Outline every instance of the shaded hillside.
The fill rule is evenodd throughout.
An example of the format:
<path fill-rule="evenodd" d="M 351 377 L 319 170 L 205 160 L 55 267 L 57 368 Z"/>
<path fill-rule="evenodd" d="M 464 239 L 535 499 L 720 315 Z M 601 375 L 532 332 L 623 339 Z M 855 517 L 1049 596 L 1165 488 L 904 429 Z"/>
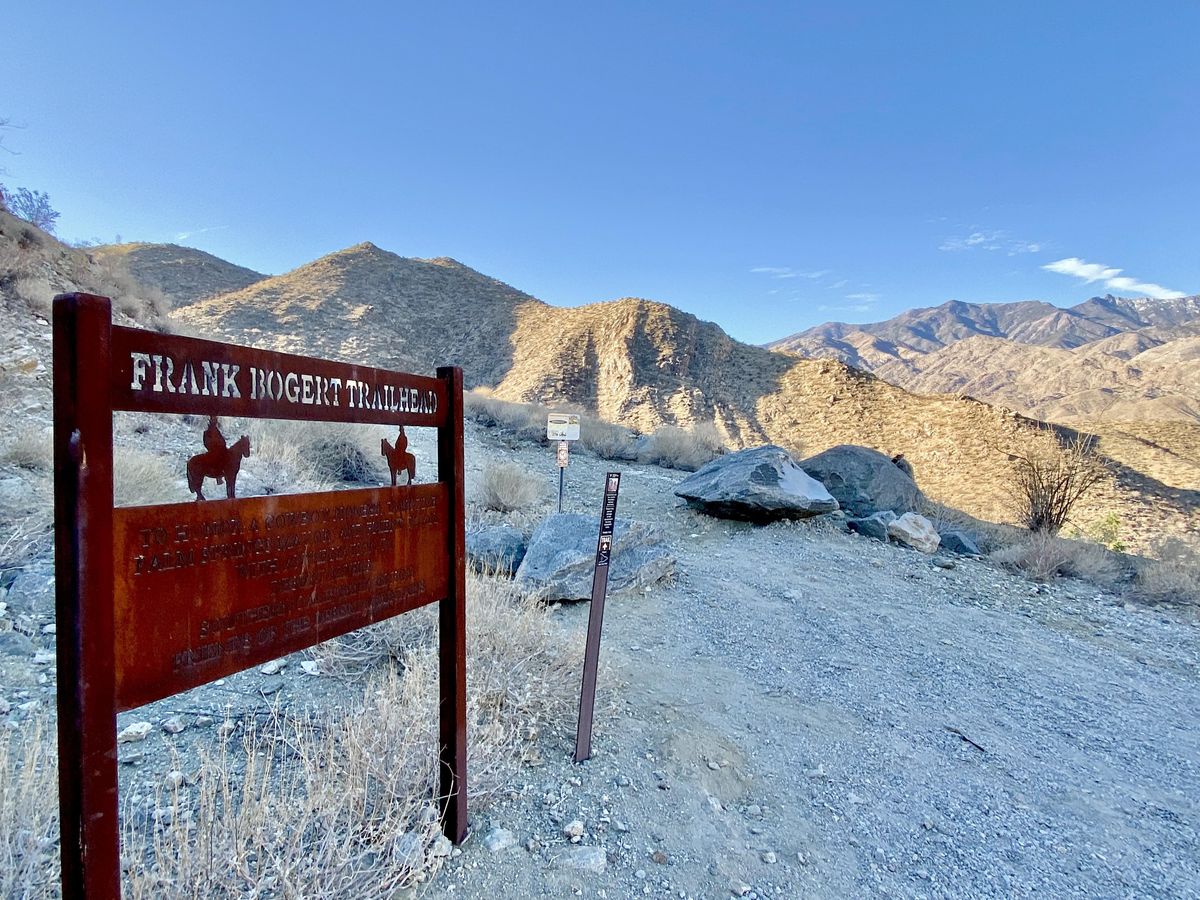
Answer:
<path fill-rule="evenodd" d="M 263 280 L 242 289 L 174 311 L 175 320 L 212 333 L 274 349 L 377 363 L 384 366 L 426 373 L 440 365 L 463 363 L 468 385 L 493 384 L 510 368 L 512 353 L 508 339 L 515 327 L 517 311 L 528 306 L 541 307 L 540 301 L 448 258 L 426 260 L 401 257 L 367 242 L 328 255 L 288 273 Z"/>
<path fill-rule="evenodd" d="M 121 266 L 135 281 L 161 290 L 174 308 L 246 287 L 265 278 L 262 274 L 226 261 L 200 250 L 171 244 L 127 243 L 94 247 L 88 252 L 100 261 Z"/>

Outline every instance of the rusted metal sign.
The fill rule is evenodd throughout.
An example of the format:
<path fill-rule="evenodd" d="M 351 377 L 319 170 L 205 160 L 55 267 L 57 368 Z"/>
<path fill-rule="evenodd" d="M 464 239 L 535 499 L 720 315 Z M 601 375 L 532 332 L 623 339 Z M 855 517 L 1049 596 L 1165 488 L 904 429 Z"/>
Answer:
<path fill-rule="evenodd" d="M 113 326 L 107 298 L 71 293 L 54 300 L 55 473 L 60 802 L 63 898 L 120 897 L 115 714 L 430 603 L 439 603 L 440 779 L 444 832 L 457 843 L 466 837 L 465 566 L 461 369 L 443 368 L 432 378 Z M 229 441 L 218 426 L 217 415 L 389 424 L 400 428 L 396 443 L 382 440 L 392 487 L 236 499 L 237 472 L 253 449 L 245 436 Z M 206 478 L 221 483 L 226 499 L 128 508 L 113 508 L 113 410 L 184 413 L 207 417 L 203 449 L 187 462 L 188 488 L 202 501 Z M 407 450 L 404 425 L 438 428 L 438 482 L 416 485 L 416 460 Z"/>
<path fill-rule="evenodd" d="M 574 760 L 579 762 L 590 758 L 595 695 L 600 645 L 609 569 L 611 557 L 620 479 L 620 472 L 608 472 L 606 477 L 595 563 L 587 636 L 586 640 L 576 745 Z"/>

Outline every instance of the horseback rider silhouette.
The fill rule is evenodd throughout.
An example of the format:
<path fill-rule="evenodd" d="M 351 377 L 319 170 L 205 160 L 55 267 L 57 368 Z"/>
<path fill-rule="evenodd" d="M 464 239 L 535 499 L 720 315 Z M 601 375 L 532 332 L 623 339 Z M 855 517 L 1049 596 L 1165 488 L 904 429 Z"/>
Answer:
<path fill-rule="evenodd" d="M 218 425 L 217 416 L 210 416 L 208 425 L 203 434 L 203 444 L 206 450 L 206 456 L 213 464 L 223 463 L 227 455 L 228 445 L 226 440 Z M 219 475 L 216 479 L 218 484 L 223 482 L 224 478 Z"/>

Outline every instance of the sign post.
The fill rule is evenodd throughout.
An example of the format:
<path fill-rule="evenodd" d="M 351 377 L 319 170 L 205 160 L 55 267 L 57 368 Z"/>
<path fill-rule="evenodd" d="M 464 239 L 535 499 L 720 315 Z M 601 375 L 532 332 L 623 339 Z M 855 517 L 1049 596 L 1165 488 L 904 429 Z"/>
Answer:
<path fill-rule="evenodd" d="M 595 695 L 603 618 L 612 548 L 620 479 L 620 472 L 609 472 L 606 476 L 605 488 L 597 547 L 585 651 L 575 754 L 573 760 L 577 763 L 590 758 Z"/>
<path fill-rule="evenodd" d="M 562 514 L 563 508 L 564 478 L 566 469 L 569 463 L 569 442 L 578 440 L 580 436 L 580 417 L 576 414 L 549 413 L 547 421 L 547 440 L 558 442 L 556 453 L 556 460 L 559 472 L 558 513 Z"/>
<path fill-rule="evenodd" d="M 56 296 L 53 311 L 56 593 L 62 897 L 66 900 L 112 900 L 121 896 L 115 715 L 431 603 L 439 604 L 440 790 L 444 833 L 457 844 L 466 837 L 465 565 L 462 370 L 443 367 L 431 378 L 112 325 L 110 300 L 84 293 Z M 438 482 L 237 499 L 236 474 L 253 449 L 245 436 L 227 445 L 217 416 L 375 423 L 438 428 Z M 201 415 L 210 421 L 186 470 L 195 502 L 113 508 L 113 413 L 117 410 Z M 226 499 L 202 502 L 204 481 L 221 477 Z"/>

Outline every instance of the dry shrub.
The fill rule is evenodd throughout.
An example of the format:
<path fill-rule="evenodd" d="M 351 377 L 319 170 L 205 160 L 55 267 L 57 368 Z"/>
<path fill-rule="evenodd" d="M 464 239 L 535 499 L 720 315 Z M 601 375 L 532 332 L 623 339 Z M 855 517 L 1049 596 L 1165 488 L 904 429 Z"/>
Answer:
<path fill-rule="evenodd" d="M 989 558 L 1009 570 L 1039 582 L 1046 582 L 1060 576 L 1076 577 L 1098 585 L 1111 586 L 1120 578 L 1121 568 L 1115 555 L 1100 545 L 1084 541 L 1072 541 L 1040 530 L 990 553 Z"/>
<path fill-rule="evenodd" d="M 483 472 L 479 492 L 481 505 L 486 509 L 504 512 L 526 509 L 538 501 L 542 496 L 542 485 L 540 480 L 515 463 L 501 462 L 488 465 Z"/>
<path fill-rule="evenodd" d="M 57 771 L 53 732 L 42 718 L 35 718 L 22 730 L 0 729 L 0 896 L 12 898 L 56 895 L 58 884 L 57 859 Z"/>
<path fill-rule="evenodd" d="M 1016 467 L 1014 498 L 1018 520 L 1031 531 L 1057 534 L 1067 522 L 1076 503 L 1108 475 L 1108 469 L 1096 450 L 1096 439 L 1080 432 L 1064 439 L 1053 426 L 1044 425 L 1033 429 L 1019 452 L 1009 454 Z"/>
<path fill-rule="evenodd" d="M 580 438 L 578 446 L 593 453 L 598 457 L 605 459 L 627 459 L 634 449 L 634 435 L 631 430 L 622 426 L 593 417 L 583 416 L 581 420 Z"/>
<path fill-rule="evenodd" d="M 134 506 L 181 501 L 189 498 L 183 479 L 174 473 L 163 458 L 141 451 L 120 447 L 114 455 L 114 502 L 119 506 Z"/>
<path fill-rule="evenodd" d="M 53 463 L 53 448 L 51 435 L 41 428 L 33 427 L 26 427 L 17 432 L 4 446 L 0 453 L 0 461 L 27 470 L 37 472 L 45 472 L 51 470 Z"/>
<path fill-rule="evenodd" d="M 467 417 L 485 426 L 499 428 L 511 433 L 520 439 L 544 444 L 546 438 L 546 418 L 549 411 L 546 407 L 537 404 L 506 401 L 495 398 L 487 388 L 477 388 L 464 394 L 464 411 Z"/>
<path fill-rule="evenodd" d="M 652 435 L 646 447 L 639 456 L 640 461 L 693 472 L 724 453 L 726 449 L 719 431 L 714 422 L 703 422 L 686 429 L 671 425 L 660 426 Z"/>
<path fill-rule="evenodd" d="M 1151 601 L 1189 605 L 1200 605 L 1200 537 L 1175 537 L 1164 540 L 1155 550 L 1160 558 L 1139 560 L 1135 580 L 1135 592 L 1143 598 Z"/>
<path fill-rule="evenodd" d="M 171 308 L 170 301 L 159 288 L 139 282 L 129 271 L 123 259 L 103 257 L 97 262 L 94 275 L 95 291 L 111 298 L 114 309 L 139 323 L 161 330 L 170 330 L 168 315 Z"/>
<path fill-rule="evenodd" d="M 380 453 L 380 441 L 383 431 L 376 427 L 344 423 L 256 420 L 249 424 L 252 453 L 242 466 L 255 472 L 274 494 L 288 490 L 314 490 L 336 483 L 378 483 L 383 477 L 384 463 Z"/>
<path fill-rule="evenodd" d="M 24 300 L 30 311 L 35 315 L 47 320 L 51 319 L 53 298 L 57 292 L 53 289 L 48 281 L 43 278 L 32 276 L 19 278 L 14 285 L 14 290 L 19 297 Z"/>

